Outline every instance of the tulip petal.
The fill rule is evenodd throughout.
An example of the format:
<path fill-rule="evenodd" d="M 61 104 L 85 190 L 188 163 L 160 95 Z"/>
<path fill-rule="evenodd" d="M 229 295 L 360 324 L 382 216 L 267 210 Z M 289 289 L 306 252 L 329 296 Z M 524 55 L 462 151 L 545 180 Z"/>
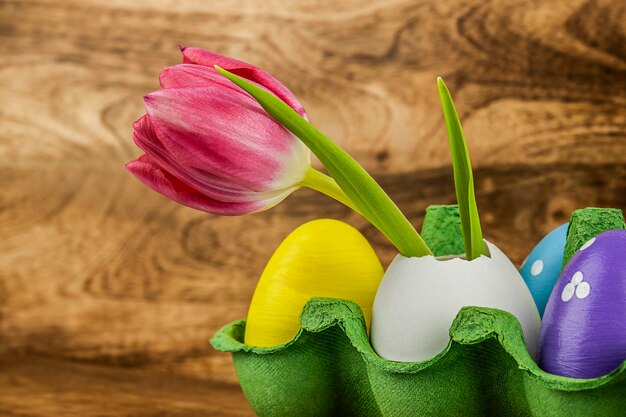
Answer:
<path fill-rule="evenodd" d="M 182 165 L 171 156 L 158 138 L 147 114 L 133 123 L 134 132 L 133 138 L 138 147 L 144 151 L 150 158 L 151 162 L 177 179 L 204 194 L 219 201 L 240 202 L 254 201 L 258 199 L 258 193 L 229 178 L 224 177 L 199 169 Z M 275 187 L 268 186 L 266 191 L 272 191 Z"/>
<path fill-rule="evenodd" d="M 203 170 L 238 183 L 254 191 L 264 191 L 291 186 L 303 179 L 308 166 L 309 152 L 301 142 L 272 118 L 250 96 L 237 94 L 215 85 L 210 87 L 165 89 L 149 94 L 145 100 L 152 127 L 167 154 L 184 166 Z"/>
<path fill-rule="evenodd" d="M 215 69 L 204 66 L 191 64 L 179 64 L 177 65 L 164 68 L 159 77 L 160 84 L 164 88 L 175 88 L 204 87 L 210 85 L 215 84 L 246 94 L 239 88 L 219 74 Z"/>
<path fill-rule="evenodd" d="M 159 168 L 147 154 L 142 156 L 130 162 L 126 166 L 127 170 L 133 174 L 137 179 L 150 188 L 159 193 L 183 205 L 210 213 L 221 215 L 238 215 L 255 212 L 262 209 L 266 206 L 278 203 L 281 200 L 275 201 L 275 197 L 268 202 L 258 201 L 250 201 L 243 203 L 223 202 L 212 199 L 176 179 Z"/>
<path fill-rule="evenodd" d="M 266 88 L 291 107 L 299 114 L 304 117 L 306 113 L 305 109 L 292 92 L 275 78 L 268 73 L 253 65 L 206 50 L 199 48 L 181 46 L 180 47 L 183 57 L 183 63 L 189 63 L 201 65 L 212 68 L 216 65 L 242 77 L 255 82 Z"/>

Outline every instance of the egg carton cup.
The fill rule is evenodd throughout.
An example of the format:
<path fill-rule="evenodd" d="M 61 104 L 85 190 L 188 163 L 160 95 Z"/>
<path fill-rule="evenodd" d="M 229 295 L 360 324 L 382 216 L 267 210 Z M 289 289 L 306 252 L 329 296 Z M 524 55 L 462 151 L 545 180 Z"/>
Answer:
<path fill-rule="evenodd" d="M 449 330 L 450 342 L 442 352 L 432 359 L 421 362 L 394 362 L 380 358 L 370 345 L 362 312 L 358 305 L 350 301 L 326 298 L 313 298 L 306 304 L 301 316 L 301 330 L 290 342 L 269 349 L 244 345 L 245 319 L 234 322 L 220 329 L 211 341 L 216 350 L 232 353 L 235 367 L 242 389 L 252 407 L 259 416 L 477 416 L 493 415 L 524 416 L 611 416 L 624 415 L 626 403 L 626 362 L 609 375 L 594 379 L 575 379 L 553 375 L 542 371 L 528 353 L 519 321 L 512 315 L 499 309 L 472 307 L 461 308 Z"/>

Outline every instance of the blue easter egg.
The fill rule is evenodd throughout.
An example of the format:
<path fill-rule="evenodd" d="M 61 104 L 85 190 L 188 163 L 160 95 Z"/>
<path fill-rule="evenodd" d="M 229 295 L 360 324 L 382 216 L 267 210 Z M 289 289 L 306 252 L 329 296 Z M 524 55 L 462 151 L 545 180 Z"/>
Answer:
<path fill-rule="evenodd" d="M 569 223 L 565 223 L 552 231 L 548 234 L 534 247 L 521 267 L 520 272 L 533 297 L 541 316 L 543 315 L 545 308 L 553 288 L 559 276 L 562 266 L 567 233 Z"/>

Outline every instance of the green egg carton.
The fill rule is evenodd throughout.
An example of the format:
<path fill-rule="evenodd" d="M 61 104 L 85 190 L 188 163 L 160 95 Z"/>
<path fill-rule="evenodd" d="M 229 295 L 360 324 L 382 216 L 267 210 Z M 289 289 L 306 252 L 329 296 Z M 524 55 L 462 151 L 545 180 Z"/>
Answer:
<path fill-rule="evenodd" d="M 623 416 L 626 403 L 626 363 L 611 374 L 597 379 L 583 380 L 555 376 L 542 371 L 528 354 L 519 323 L 515 317 L 503 311 L 489 308 L 467 307 L 460 311 L 450 329 L 451 342 L 441 354 L 425 362 L 403 363 L 384 360 L 374 352 L 369 342 L 360 308 L 351 301 L 317 298 L 305 305 L 301 318 L 302 328 L 294 339 L 283 345 L 270 348 L 255 348 L 243 344 L 245 320 L 236 321 L 220 330 L 211 341 L 217 350 L 232 353 L 236 371 L 243 391 L 258 416 L 395 416 Z"/>
<path fill-rule="evenodd" d="M 301 330 L 290 342 L 269 349 L 244 345 L 245 319 L 234 322 L 220 329 L 211 341 L 216 350 L 232 353 L 236 371 L 243 391 L 258 416 L 360 416 L 383 417 L 410 416 L 626 416 L 626 362 L 609 375 L 594 379 L 575 379 L 553 375 L 542 371 L 528 353 L 519 321 L 512 315 L 499 309 L 467 307 L 460 310 L 450 329 L 450 343 L 438 356 L 424 362 L 404 363 L 385 360 L 378 356 L 370 344 L 361 310 L 356 303 L 340 299 L 314 298 L 307 303 L 301 315 Z M 624 217 L 614 209 L 585 209 L 575 212 L 570 223 L 566 253 L 593 235 L 609 229 L 624 228 Z"/>

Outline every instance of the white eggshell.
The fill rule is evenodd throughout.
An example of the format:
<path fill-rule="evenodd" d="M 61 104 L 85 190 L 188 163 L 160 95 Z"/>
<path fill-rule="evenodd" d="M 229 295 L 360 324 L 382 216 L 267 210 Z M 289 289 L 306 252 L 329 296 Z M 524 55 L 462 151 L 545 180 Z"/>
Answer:
<path fill-rule="evenodd" d="M 540 317 L 532 296 L 517 269 L 501 250 L 485 240 L 490 256 L 482 256 L 471 261 L 460 258 L 437 258 L 430 256 L 407 258 L 399 254 L 387 269 L 377 293 L 373 307 L 371 329 L 371 342 L 377 353 L 385 359 L 404 362 L 422 361 L 432 358 L 444 349 L 449 341 L 449 328 L 461 308 L 466 306 L 490 307 L 507 311 L 515 315 L 521 324 L 529 352 L 534 357 L 540 323 Z"/>

